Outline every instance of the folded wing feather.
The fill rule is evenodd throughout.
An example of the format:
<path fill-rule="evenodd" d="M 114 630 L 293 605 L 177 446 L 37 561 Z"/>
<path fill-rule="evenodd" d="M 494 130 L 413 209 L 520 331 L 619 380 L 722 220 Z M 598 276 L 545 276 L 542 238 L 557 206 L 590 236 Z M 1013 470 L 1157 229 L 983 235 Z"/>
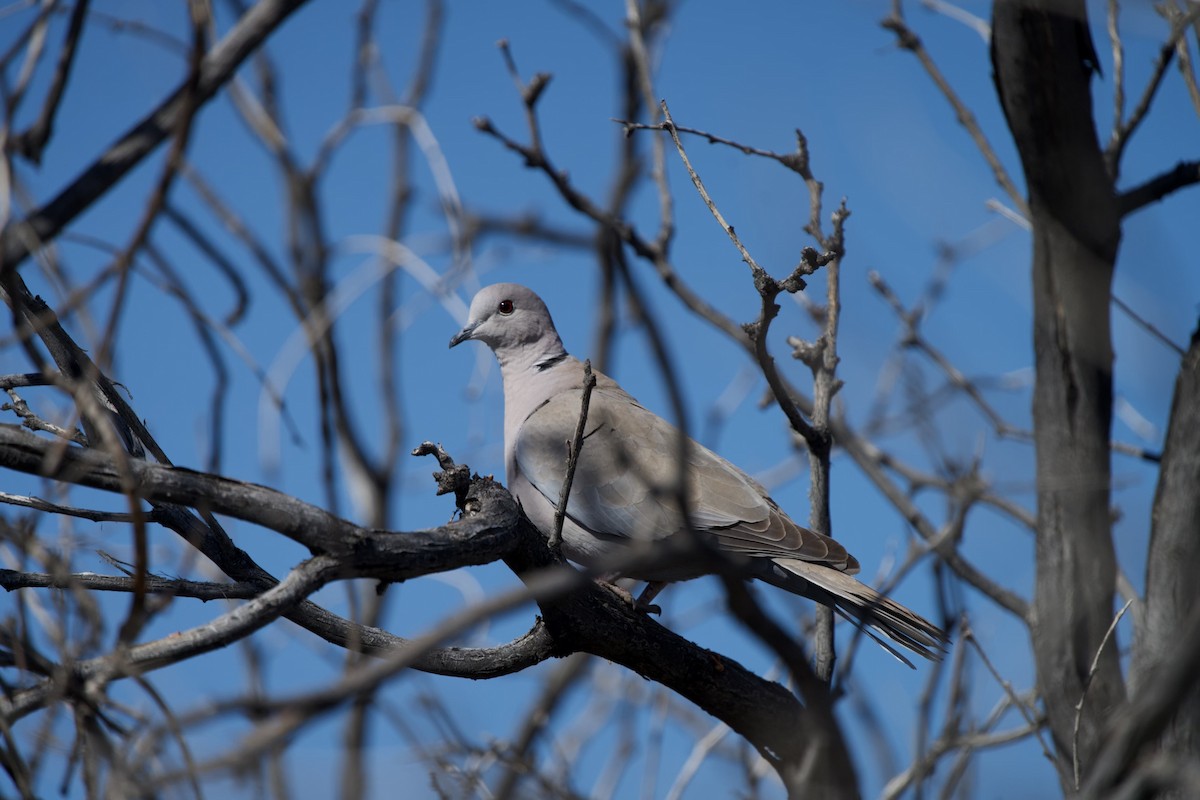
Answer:
<path fill-rule="evenodd" d="M 615 385 L 599 386 L 592 393 L 584 439 L 567 508 L 569 517 L 592 532 L 610 537 L 661 538 L 683 531 L 684 523 L 672 485 L 676 480 L 679 445 L 677 429 L 639 404 Z M 689 441 L 688 499 L 691 524 L 699 531 L 713 535 L 719 548 L 749 557 L 787 557 L 826 564 L 835 569 L 856 572 L 859 565 L 838 542 L 794 524 L 767 495 L 763 487 L 731 463 L 694 441 Z M 581 390 L 571 390 L 552 397 L 527 417 L 518 434 L 514 456 L 522 475 L 550 502 L 556 505 L 566 471 L 567 452 L 580 416 Z"/>

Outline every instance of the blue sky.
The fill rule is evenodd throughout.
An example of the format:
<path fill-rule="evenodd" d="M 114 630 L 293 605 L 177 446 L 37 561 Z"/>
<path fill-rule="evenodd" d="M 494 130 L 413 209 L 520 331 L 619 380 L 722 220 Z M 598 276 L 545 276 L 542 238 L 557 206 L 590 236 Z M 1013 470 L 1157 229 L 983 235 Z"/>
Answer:
<path fill-rule="evenodd" d="M 917 299 L 937 265 L 937 244 L 987 239 L 987 246 L 957 263 L 944 297 L 922 326 L 927 337 L 970 377 L 1011 376 L 1017 388 L 990 391 L 989 398 L 1014 424 L 1028 426 L 1030 348 L 1029 235 L 986 205 L 1002 195 L 981 157 L 917 63 L 878 24 L 891 5 L 878 0 L 829 3 L 766 2 L 735 14 L 725 2 L 682 2 L 657 59 L 656 93 L 669 103 L 676 122 L 781 153 L 792 148 L 797 126 L 806 133 L 828 211 L 844 196 L 852 212 L 842 276 L 841 403 L 852 424 L 866 423 L 900 332 L 894 315 L 867 284 L 868 271 L 878 270 L 908 304 Z M 527 138 L 521 106 L 495 44 L 505 37 L 525 78 L 543 70 L 555 76 L 539 106 L 547 150 L 581 189 L 602 198 L 612 178 L 619 137 L 613 55 L 603 41 L 551 3 L 450 2 L 427 121 L 463 202 L 476 211 L 538 213 L 548 222 L 585 233 L 590 228 L 559 201 L 547 181 L 470 124 L 479 115 L 520 141 Z M 500 376 L 482 345 L 445 349 L 460 323 L 404 278 L 400 362 L 406 442 L 434 439 L 479 472 L 502 474 Z M 136 119 L 174 88 L 183 71 L 178 53 L 96 22 L 90 28 L 43 168 L 18 167 L 35 205 L 51 197 Z M 123 322 L 115 375 L 175 463 L 196 468 L 205 463 L 211 374 L 181 307 L 140 277 Z M 345 111 L 356 4 L 313 1 L 270 42 L 292 149 L 306 162 Z M 1128 218 L 1115 292 L 1179 344 L 1195 324 L 1200 282 L 1189 256 L 1200 197 L 1193 190 Z M 777 165 L 688 138 L 689 154 L 713 196 L 761 265 L 781 277 L 796 263 L 808 214 L 804 186 Z M 282 389 L 303 441 L 283 437 L 277 464 L 268 447 L 275 424 L 260 417 L 261 385 L 238 357 L 226 351 L 233 372 L 222 471 L 322 503 L 311 360 L 299 360 Z M 188 157 L 279 257 L 284 257 L 284 188 L 280 178 L 223 96 L 203 110 Z M 546 298 L 569 350 L 582 358 L 593 348 L 598 275 L 590 255 L 491 237 L 471 257 L 478 282 L 522 281 Z M 672 259 L 683 279 L 734 319 L 751 321 L 758 304 L 747 270 L 692 190 L 673 152 L 667 152 L 679 226 Z M 684 311 L 645 264 L 634 263 L 677 365 L 693 433 L 747 364 L 742 352 Z M 331 243 L 380 231 L 386 201 L 389 134 L 366 126 L 339 153 L 320 191 Z M 909 4 L 909 21 L 977 117 L 1015 181 L 1022 177 L 992 89 L 986 42 L 968 26 Z M 770 487 L 796 519 L 807 519 L 807 470 L 791 448 L 782 414 L 757 408 L 760 381 L 708 444 L 755 475 L 788 476 Z M 385 700 L 404 712 L 425 692 L 441 697 L 463 727 L 484 737 L 508 735 L 547 674 L 546 665 L 519 676 L 475 683 L 408 674 L 388 688 Z M 1155 449 L 1162 440 L 1177 358 L 1116 312 L 1117 393 L 1151 429 L 1115 423 L 1115 438 Z M 908 527 L 846 457 L 834 455 L 832 528 L 874 578 L 905 551 Z M 946 455 L 964 462 L 982 452 L 986 475 L 1020 503 L 1032 509 L 1033 458 L 1026 445 L 997 440 L 976 410 L 958 400 L 941 411 L 937 426 Z M 248 258 L 181 182 L 171 198 L 198 219 L 242 269 L 256 299 L 235 335 L 262 368 L 288 363 L 284 347 L 297 325 Z M 1127 150 L 1121 186 L 1129 186 L 1194 156 L 1198 120 L 1173 67 L 1149 121 Z M 393 587 L 388 628 L 410 637 L 427 630 L 477 592 L 492 594 L 516 582 L 501 566 Z M 928 670 L 909 671 L 872 647 L 859 653 L 855 678 L 902 762 L 912 751 L 912 708 Z M 722 616 L 716 587 L 703 580 L 668 592 L 666 623 L 765 674 L 773 664 L 762 648 Z M 974 512 L 963 552 L 1003 584 L 1028 596 L 1033 576 L 1032 537 L 988 511 Z M 263 633 L 271 690 L 318 687 L 340 668 L 340 655 L 286 623 Z M 360 429 L 370 430 L 380 411 L 374 373 L 374 312 L 370 287 L 337 323 Z M 1140 586 L 1155 472 L 1117 456 L 1118 552 L 1131 579 Z M 163 160 L 159 152 L 69 228 L 70 234 L 126 242 Z M 980 756 L 975 782 L 996 797 L 1054 793 L 1053 771 L 1033 743 Z M 1028 689 L 1033 670 L 1024 631 L 969 590 L 964 596 L 979 640 L 1006 679 Z M 157 686 L 186 707 L 240 687 L 241 657 L 231 649 L 153 676 Z M 297 797 L 323 797 L 335 786 L 339 728 L 327 722 L 301 736 L 291 762 Z M 645 405 L 667 416 L 669 405 L 642 333 L 622 327 L 610 371 Z M 453 504 L 432 494 L 431 461 L 407 459 L 393 527 L 403 531 L 446 522 Z M 382 57 L 395 86 L 407 83 L 421 30 L 420 5 L 389 1 L 380 16 Z M 416 160 L 417 206 L 407 243 L 440 272 L 451 266 L 432 171 Z M 384 797 L 401 781 L 416 798 L 429 789 L 424 770 L 392 730 L 380 723 L 371 748 L 375 796 Z M 233 295 L 199 254 L 162 224 L 153 237 L 212 315 L 225 314 Z M 1138 97 L 1165 27 L 1147 4 L 1130 3 L 1123 15 L 1131 98 Z M 278 575 L 305 554 L 274 535 L 233 521 L 229 528 L 239 544 Z M 636 768 L 617 791 L 662 797 L 691 742 L 668 731 L 655 789 Z M 94 568 L 90 548 L 126 555 L 129 537 L 121 525 L 76 526 L 79 568 Z M 181 10 L 174 4 L 114 1 L 96 9 L 180 32 Z M 806 386 L 804 371 L 787 358 L 786 336 L 815 333 L 801 309 L 786 302 L 770 345 L 793 379 Z M 576 789 L 592 792 L 621 731 L 603 729 L 577 763 Z M 1093 4 L 1093 31 L 1105 73 L 1094 89 L 1102 138 L 1110 125 L 1112 65 L 1098 5 Z M 844 718 L 868 796 L 889 777 L 873 764 L 864 724 L 847 710 Z M 81 283 L 109 262 L 96 248 L 64 239 L 61 249 L 71 275 Z M 181 602 L 146 635 L 163 635 L 219 613 L 219 608 Z M 528 607 L 497 620 L 471 641 L 503 641 L 528 629 L 535 611 Z M 895 595 L 921 612 L 934 613 L 933 579 L 919 571 Z M 369 273 L 369 258 L 346 245 L 334 264 L 343 288 Z M 981 716 L 1003 696 L 993 678 L 976 667 L 971 702 Z M 923 468 L 931 459 L 912 432 L 901 430 L 882 442 Z M 647 186 L 635 198 L 634 222 L 647 234 L 657 227 L 656 198 Z M 713 792 L 737 784 L 730 767 L 711 766 L 697 782 Z M 159 569 L 178 569 L 179 549 L 166 534 L 155 541 Z M 204 730 L 213 753 L 245 726 L 226 722 Z M 763 593 L 781 616 L 808 612 L 805 602 Z M 614 30 L 620 30 L 623 3 L 592 4 Z M 58 299 L 33 264 L 22 270 L 35 292 Z M 333 586 L 320 595 L 334 610 L 346 610 L 345 588 Z M 931 495 L 918 500 L 936 523 L 944 513 L 944 501 Z M 588 709 L 580 694 L 563 711 L 567 721 Z M 29 368 L 10 346 L 5 372 Z M 17 476 L 5 476 L 15 490 L 45 491 Z M 22 27 L 0 19 L 0 43 Z M 961 8 L 986 18 L 987 3 L 964 2 Z M 124 688 L 124 700 L 145 706 L 146 697 Z M 926 367 L 927 388 L 943 382 Z"/>

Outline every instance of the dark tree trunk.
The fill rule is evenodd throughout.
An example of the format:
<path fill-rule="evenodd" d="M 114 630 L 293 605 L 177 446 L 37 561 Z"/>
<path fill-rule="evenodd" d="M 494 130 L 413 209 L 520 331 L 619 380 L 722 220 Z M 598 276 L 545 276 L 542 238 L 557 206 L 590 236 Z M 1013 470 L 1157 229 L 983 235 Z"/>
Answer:
<path fill-rule="evenodd" d="M 1189 627 L 1189 617 L 1197 602 L 1197 575 L 1200 570 L 1200 329 L 1195 331 L 1176 383 L 1153 511 L 1145 595 L 1131 673 L 1133 703 L 1156 691 L 1156 675 L 1180 652 L 1180 637 Z M 1200 755 L 1200 694 L 1194 690 L 1180 698 L 1172 720 L 1162 735 L 1161 748 L 1178 759 L 1195 762 Z"/>
<path fill-rule="evenodd" d="M 1065 788 L 1075 787 L 1075 759 L 1084 776 L 1100 744 L 1105 721 L 1125 697 L 1115 641 L 1100 653 L 1075 735 L 1076 706 L 1089 682 L 1089 671 L 1114 614 L 1115 558 L 1111 535 L 1109 442 L 1112 404 L 1112 354 L 1109 317 L 1111 283 L 1121 229 L 1115 192 L 1095 134 L 1089 84 L 1096 61 L 1082 0 L 997 0 L 993 12 L 992 58 L 998 92 L 1021 158 L 1026 179 L 1033 234 L 1034 337 L 1036 380 L 1033 405 L 1037 469 L 1038 515 L 1036 594 L 1031 624 L 1039 687 L 1058 752 L 1058 769 Z"/>

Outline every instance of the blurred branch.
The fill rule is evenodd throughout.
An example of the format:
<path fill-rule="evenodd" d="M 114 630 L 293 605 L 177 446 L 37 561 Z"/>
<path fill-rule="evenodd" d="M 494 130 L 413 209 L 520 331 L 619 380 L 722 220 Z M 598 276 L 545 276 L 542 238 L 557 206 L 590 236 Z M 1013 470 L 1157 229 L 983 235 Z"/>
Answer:
<path fill-rule="evenodd" d="M 653 83 L 653 72 L 646 36 L 666 23 L 666 6 L 632 0 L 626 0 L 626 13 L 629 32 L 629 51 L 634 70 L 634 80 L 641 105 L 652 119 L 669 119 L 665 101 L 656 102 L 657 97 Z M 665 145 L 661 137 L 653 137 L 651 144 L 653 164 L 651 171 L 651 178 L 657 190 L 659 205 L 659 229 L 655 241 L 655 248 L 664 260 L 669 254 L 675 231 L 675 216 L 673 199 L 668 180 L 666 169 Z"/>
<path fill-rule="evenodd" d="M 537 740 L 548 733 L 552 716 L 569 694 L 589 673 L 593 665 L 593 659 L 583 653 L 576 653 L 566 658 L 558 665 L 545 683 L 539 696 L 525 714 L 522 725 L 505 755 L 508 765 L 493 794 L 496 800 L 513 800 L 522 778 L 538 770 L 532 759 L 532 750 Z"/>
<path fill-rule="evenodd" d="M 1170 30 L 1154 61 L 1152 73 L 1137 104 L 1126 120 L 1122 118 L 1119 94 L 1109 141 L 1103 154 L 1107 169 L 1114 182 L 1120 173 L 1120 163 L 1125 149 L 1134 134 L 1145 119 L 1161 84 L 1179 42 L 1184 37 L 1192 23 L 1200 19 L 1200 6 L 1193 5 L 1186 13 L 1169 20 Z M 1120 39 L 1116 29 L 1115 2 L 1110 9 L 1110 34 L 1114 39 L 1114 48 L 1119 48 Z M 1118 93 L 1123 82 L 1114 76 L 1116 90 Z"/>
<path fill-rule="evenodd" d="M 950 104 L 959 123 L 964 127 L 989 166 L 997 183 L 1021 215 L 1028 218 L 1029 210 L 1024 197 L 1009 175 L 974 115 L 954 90 L 925 47 L 921 39 L 907 24 L 903 17 L 901 0 L 892 0 L 892 14 L 881 23 L 882 27 L 896 34 L 898 46 L 913 53 L 934 84 Z"/>
<path fill-rule="evenodd" d="M 953 542 L 946 540 L 920 510 L 914 499 L 892 480 L 884 470 L 884 464 L 891 461 L 876 445 L 854 433 L 842 420 L 835 418 L 833 424 L 835 442 L 845 450 L 925 542 L 926 546 L 940 558 L 962 579 L 1024 622 L 1028 622 L 1029 606 L 1027 601 L 987 576 L 958 552 Z"/>
<path fill-rule="evenodd" d="M 1110 42 L 1113 64 L 1112 68 L 1113 94 L 1113 135 L 1120 125 L 1125 113 L 1125 81 L 1126 77 L 1123 41 L 1119 29 L 1119 0 L 1108 0 L 1106 11 L 1106 28 Z"/>
<path fill-rule="evenodd" d="M 167 203 L 162 210 L 163 218 L 168 222 L 201 254 L 216 268 L 218 274 L 226 280 L 235 297 L 234 306 L 224 315 L 223 324 L 229 327 L 235 327 L 244 318 L 250 306 L 251 298 L 244 278 L 240 275 L 236 266 L 184 211 L 177 206 Z M 180 165 L 180 170 L 186 177 L 191 175 L 186 163 Z"/>
<path fill-rule="evenodd" d="M 1176 56 L 1178 67 L 1188 92 L 1194 110 L 1200 115 L 1200 89 L 1190 51 L 1188 39 L 1186 35 L 1180 38 L 1176 46 Z M 1180 0 L 1173 0 L 1169 3 L 1163 3 L 1155 9 L 1172 23 L 1186 14 L 1187 6 Z M 1200 20 L 1192 22 L 1193 36 L 1200 28 Z"/>
<path fill-rule="evenodd" d="M 73 682 L 85 692 L 80 699 L 95 701 L 108 683 L 123 677 L 163 667 L 223 647 L 277 619 L 283 610 L 294 605 L 335 576 L 338 566 L 336 558 L 322 555 L 301 563 L 279 584 L 251 601 L 195 628 L 176 633 L 155 641 L 119 648 L 111 654 L 74 664 L 71 669 Z M 37 685 L 0 698 L 0 721 L 6 727 L 41 706 L 69 687 L 61 685 L 62 679 L 56 676 Z"/>
<path fill-rule="evenodd" d="M 519 213 L 510 216 L 485 212 L 465 211 L 462 222 L 462 235 L 466 247 L 473 248 L 489 236 L 502 235 L 574 249 L 586 249 L 594 246 L 594 237 L 588 233 L 554 226 L 542 219 L 540 215 L 531 212 Z"/>
<path fill-rule="evenodd" d="M 1034 734 L 1046 759 L 1055 764 L 1055 759 L 1050 748 L 1041 735 L 1041 731 L 1046 725 L 1046 720 L 1037 712 L 1037 708 L 1032 700 L 1023 700 L 1016 692 L 1009 681 L 1001 676 L 988 656 L 969 625 L 964 624 L 961 629 L 962 640 L 974 648 L 989 673 L 1003 689 L 1006 695 L 1028 725 L 1034 729 Z"/>
<path fill-rule="evenodd" d="M 207 102 L 233 75 L 242 62 L 295 11 L 304 4 L 305 0 L 263 0 L 250 8 L 224 38 L 205 55 L 195 87 L 189 88 L 190 77 L 166 100 L 134 126 L 53 199 L 22 220 L 9 222 L 0 233 L 0 271 L 13 270 L 34 249 L 54 238 L 67 224 L 113 187 L 127 173 L 174 131 L 189 109 Z"/>
<path fill-rule="evenodd" d="M 476 117 L 472 122 L 478 130 L 500 142 L 504 147 L 521 156 L 526 167 L 542 172 L 551 182 L 562 198 L 569 206 L 599 224 L 632 249 L 635 254 L 653 264 L 662 280 L 691 311 L 743 344 L 748 341 L 740 326 L 706 301 L 683 281 L 660 246 L 644 238 L 633 224 L 617 213 L 603 209 L 573 185 L 567 172 L 555 167 L 542 145 L 540 127 L 535 110 L 535 104 L 550 77 L 542 76 L 538 92 L 531 92 L 514 72 L 513 77 L 526 108 L 526 117 L 530 129 L 531 145 L 522 144 L 501 132 L 488 117 Z"/>
<path fill-rule="evenodd" d="M 917 309 L 911 312 L 904 308 L 898 296 L 878 272 L 870 271 L 867 280 L 891 308 L 904 327 L 902 346 L 914 347 L 924 353 L 947 377 L 955 387 L 968 396 L 990 424 L 998 437 L 1015 436 L 1029 442 L 1033 434 L 1013 428 L 989 403 L 975 384 L 964 376 L 941 352 L 930 344 L 920 332 L 921 310 Z"/>
<path fill-rule="evenodd" d="M 58 56 L 56 67 L 37 119 L 24 130 L 13 135 L 6 144 L 8 149 L 39 165 L 45 148 L 53 133 L 55 119 L 61 104 L 63 94 L 71 73 L 89 6 L 89 0 L 78 0 L 73 5 L 69 23 Z M 18 95 L 11 95 L 7 104 L 6 117 L 9 121 L 14 119 Z"/>

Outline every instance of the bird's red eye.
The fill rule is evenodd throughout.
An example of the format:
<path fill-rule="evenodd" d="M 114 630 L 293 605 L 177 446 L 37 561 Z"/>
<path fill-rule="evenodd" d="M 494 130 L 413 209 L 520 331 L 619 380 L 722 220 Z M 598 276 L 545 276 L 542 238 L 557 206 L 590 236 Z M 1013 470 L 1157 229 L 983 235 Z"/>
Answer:
<path fill-rule="evenodd" d="M 498 309 L 501 314 L 506 315 L 513 313 L 514 309 L 514 303 L 510 300 L 506 299 L 499 302 Z"/>

